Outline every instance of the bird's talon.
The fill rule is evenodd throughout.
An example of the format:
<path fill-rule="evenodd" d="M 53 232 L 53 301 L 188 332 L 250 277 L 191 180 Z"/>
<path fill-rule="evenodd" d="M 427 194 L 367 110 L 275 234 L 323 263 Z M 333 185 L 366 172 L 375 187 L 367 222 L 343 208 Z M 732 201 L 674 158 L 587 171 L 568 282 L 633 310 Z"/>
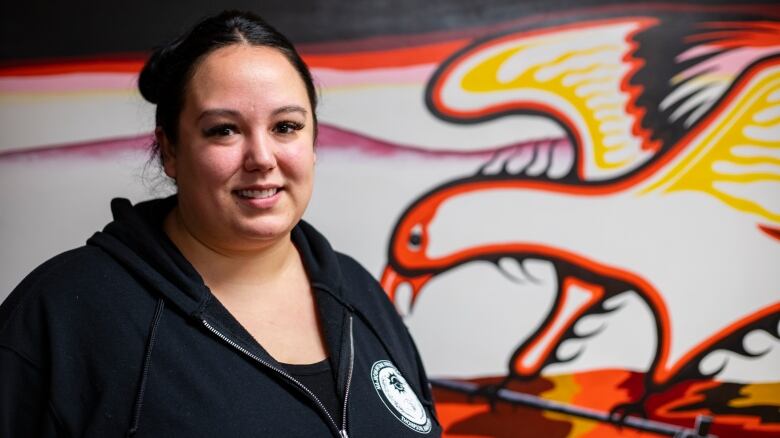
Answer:
<path fill-rule="evenodd" d="M 638 416 L 646 419 L 646 411 L 644 405 L 644 403 L 641 399 L 640 401 L 628 403 L 622 403 L 615 406 L 610 410 L 609 419 L 611 422 L 619 426 L 625 425 L 625 419 L 630 415 Z"/>
<path fill-rule="evenodd" d="M 486 399 L 490 408 L 491 412 L 496 412 L 497 405 L 500 400 L 498 393 L 500 390 L 505 388 L 508 382 L 508 378 L 498 383 L 494 384 L 490 384 L 482 386 L 472 395 L 475 397 L 481 397 Z"/>

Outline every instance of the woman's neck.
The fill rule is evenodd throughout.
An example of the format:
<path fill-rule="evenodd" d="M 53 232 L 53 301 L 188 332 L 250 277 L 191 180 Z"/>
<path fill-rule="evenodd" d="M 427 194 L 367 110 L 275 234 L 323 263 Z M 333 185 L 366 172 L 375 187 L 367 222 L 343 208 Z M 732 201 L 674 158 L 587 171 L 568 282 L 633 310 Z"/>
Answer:
<path fill-rule="evenodd" d="M 227 248 L 214 245 L 188 228 L 180 216 L 177 207 L 165 218 L 163 227 L 168 236 L 203 278 L 206 284 L 213 290 L 241 292 L 242 290 L 257 291 L 259 286 L 276 284 L 301 268 L 299 256 L 288 234 L 280 238 L 249 249 L 239 249 Z"/>

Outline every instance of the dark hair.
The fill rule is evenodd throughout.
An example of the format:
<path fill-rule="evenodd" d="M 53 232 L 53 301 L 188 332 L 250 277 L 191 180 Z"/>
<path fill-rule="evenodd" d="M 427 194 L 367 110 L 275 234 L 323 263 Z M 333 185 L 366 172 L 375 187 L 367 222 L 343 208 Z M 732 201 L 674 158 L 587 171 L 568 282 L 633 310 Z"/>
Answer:
<path fill-rule="evenodd" d="M 156 126 L 161 128 L 168 139 L 175 144 L 178 139 L 178 119 L 183 107 L 186 87 L 200 61 L 207 55 L 220 48 L 235 44 L 244 44 L 271 47 L 283 54 L 297 71 L 305 85 L 312 111 L 315 139 L 317 131 L 316 107 L 317 101 L 316 90 L 309 69 L 288 39 L 261 18 L 251 12 L 225 11 L 216 15 L 205 18 L 188 31 L 167 45 L 156 49 L 145 64 L 140 74 L 138 86 L 143 97 L 151 103 L 156 104 Z M 153 153 L 163 159 L 156 141 L 153 146 Z"/>

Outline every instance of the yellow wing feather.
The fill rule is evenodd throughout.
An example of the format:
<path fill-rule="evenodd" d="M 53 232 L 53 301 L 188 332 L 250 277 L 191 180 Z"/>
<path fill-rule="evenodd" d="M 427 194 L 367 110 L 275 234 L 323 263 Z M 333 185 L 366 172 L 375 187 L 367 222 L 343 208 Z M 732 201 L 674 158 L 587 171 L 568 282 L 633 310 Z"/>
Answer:
<path fill-rule="evenodd" d="M 603 179 L 626 173 L 649 159 L 654 153 L 653 146 L 648 143 L 649 134 L 644 133 L 640 125 L 641 114 L 633 110 L 634 101 L 640 90 L 627 85 L 627 79 L 639 65 L 639 61 L 631 57 L 634 47 L 632 34 L 652 24 L 651 20 L 631 19 L 608 23 L 599 23 L 574 29 L 534 35 L 522 35 L 487 48 L 477 57 L 459 80 L 461 90 L 472 95 L 496 96 L 496 101 L 486 100 L 494 104 L 502 104 L 500 95 L 509 100 L 532 102 L 540 107 L 556 112 L 578 136 L 583 155 L 586 179 Z"/>
<path fill-rule="evenodd" d="M 669 166 L 665 172 L 642 192 L 669 192 L 689 190 L 705 192 L 734 208 L 744 212 L 757 215 L 776 224 L 780 223 L 780 62 L 776 62 L 753 75 L 701 133 L 692 138 L 682 156 Z"/>

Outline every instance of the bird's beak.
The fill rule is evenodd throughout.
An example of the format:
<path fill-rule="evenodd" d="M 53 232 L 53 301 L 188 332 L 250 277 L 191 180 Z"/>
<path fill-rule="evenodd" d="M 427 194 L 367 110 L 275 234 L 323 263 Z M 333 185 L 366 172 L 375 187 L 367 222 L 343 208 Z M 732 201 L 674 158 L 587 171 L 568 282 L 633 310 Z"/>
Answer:
<path fill-rule="evenodd" d="M 413 277 L 409 277 L 398 274 L 389 264 L 384 270 L 380 283 L 391 301 L 398 307 L 397 298 L 399 298 L 397 295 L 399 287 L 404 284 L 408 284 L 411 288 L 411 296 L 408 305 L 408 310 L 411 310 L 421 291 L 426 282 L 432 278 L 433 274 L 425 274 Z"/>

